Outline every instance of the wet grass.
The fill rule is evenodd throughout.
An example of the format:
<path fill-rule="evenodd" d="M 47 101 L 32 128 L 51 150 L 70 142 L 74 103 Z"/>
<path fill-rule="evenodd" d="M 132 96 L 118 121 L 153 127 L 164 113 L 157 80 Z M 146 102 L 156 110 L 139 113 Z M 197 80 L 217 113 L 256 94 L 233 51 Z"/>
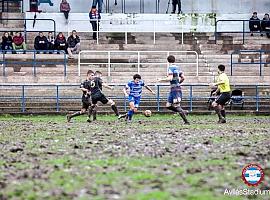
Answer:
<path fill-rule="evenodd" d="M 208 200 L 269 199 L 270 197 L 254 196 L 250 197 L 224 196 L 224 189 L 248 188 L 241 179 L 242 168 L 249 163 L 258 163 L 265 169 L 266 179 L 258 188 L 269 188 L 270 128 L 270 119 L 266 116 L 228 116 L 228 124 L 216 125 L 216 116 L 188 116 L 193 125 L 184 126 L 177 115 L 154 115 L 148 119 L 141 115 L 135 116 L 134 122 L 130 124 L 115 120 L 115 116 L 99 116 L 97 123 L 86 123 L 86 116 L 75 118 L 72 123 L 67 123 L 64 116 L 7 116 L 0 116 L 0 199 L 54 199 L 92 199 L 165 200 Z"/>

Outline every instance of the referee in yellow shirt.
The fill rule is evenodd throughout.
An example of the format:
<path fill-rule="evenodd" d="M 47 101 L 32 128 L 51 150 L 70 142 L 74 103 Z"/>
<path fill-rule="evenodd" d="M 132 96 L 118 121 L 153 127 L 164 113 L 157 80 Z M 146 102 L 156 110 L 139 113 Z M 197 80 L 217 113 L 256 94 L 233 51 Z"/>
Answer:
<path fill-rule="evenodd" d="M 226 123 L 226 121 L 225 116 L 226 118 L 225 109 L 225 104 L 229 101 L 231 96 L 230 92 L 231 92 L 229 79 L 227 75 L 225 73 L 225 66 L 223 65 L 219 65 L 218 68 L 218 73 L 219 75 L 216 82 L 211 84 L 212 87 L 217 86 L 217 90 L 213 93 L 214 95 L 220 92 L 220 96 L 212 103 L 212 106 L 216 112 L 219 118 L 218 124 L 219 123 Z"/>

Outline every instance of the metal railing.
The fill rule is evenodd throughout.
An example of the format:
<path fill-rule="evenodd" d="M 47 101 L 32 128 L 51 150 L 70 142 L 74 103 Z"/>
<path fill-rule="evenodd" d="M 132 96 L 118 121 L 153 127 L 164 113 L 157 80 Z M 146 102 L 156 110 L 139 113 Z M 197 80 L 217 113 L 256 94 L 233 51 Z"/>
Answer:
<path fill-rule="evenodd" d="M 0 50 L 0 54 L 3 56 L 0 55 L 0 65 L 2 65 L 3 73 L 4 78 L 6 75 L 6 69 L 8 66 L 9 65 L 13 65 L 12 68 L 15 65 L 32 65 L 32 72 L 35 77 L 36 77 L 37 73 L 37 65 L 55 65 L 60 64 L 58 65 L 63 65 L 63 73 L 66 78 L 67 72 L 67 57 L 65 51 L 55 50 L 12 50 Z M 37 56 L 38 52 L 45 53 L 55 53 L 55 52 L 63 54 L 63 60 L 61 61 L 45 61 L 49 59 L 47 59 L 44 61 L 38 61 L 38 60 Z M 16 52 L 17 53 L 32 53 L 33 57 L 32 56 L 32 61 L 23 61 L 23 58 L 17 58 L 22 61 L 14 61 L 14 57 L 7 58 L 7 56 L 9 53 L 11 54 Z M 11 59 L 12 60 L 7 60 L 7 59 Z"/>
<path fill-rule="evenodd" d="M 233 66 L 236 65 L 240 65 L 238 64 L 245 65 L 259 65 L 259 75 L 262 76 L 263 76 L 263 64 L 270 64 L 270 60 L 269 62 L 265 61 L 264 63 L 262 56 L 265 53 L 269 53 L 270 55 L 270 51 L 262 50 L 238 50 L 231 53 L 231 64 L 230 75 L 233 76 Z M 253 62 L 234 62 L 233 59 L 233 55 L 236 55 L 240 56 L 241 54 L 242 53 L 258 53 L 257 57 L 258 55 L 259 62 L 257 62 L 253 60 Z M 237 59 L 241 59 L 240 57 Z M 256 54 L 253 55 L 256 56 Z"/>
<path fill-rule="evenodd" d="M 75 100 L 79 102 L 81 98 L 81 92 L 78 91 L 79 85 L 75 84 L 65 85 L 51 85 L 43 84 L 45 85 L 21 84 L 0 84 L 0 90 L 9 91 L 12 89 L 12 93 L 8 95 L 4 96 L 4 92 L 0 92 L 0 99 L 2 103 L 4 99 L 7 102 L 13 102 L 13 103 L 17 101 L 20 105 L 19 109 L 23 113 L 27 113 L 28 108 L 26 104 L 35 102 L 35 100 L 39 100 L 39 102 L 48 102 L 49 99 L 53 101 L 50 103 L 55 103 L 55 107 L 53 108 L 56 112 L 60 112 L 61 108 L 61 104 L 63 100 Z M 182 89 L 184 92 L 183 98 L 183 102 L 187 103 L 189 111 L 193 111 L 194 103 L 197 101 L 207 101 L 210 97 L 210 91 L 208 94 L 209 85 L 188 84 L 190 85 L 182 85 Z M 247 96 L 243 96 L 243 99 L 252 101 L 254 104 L 254 108 L 257 112 L 261 109 L 263 112 L 264 107 L 269 105 L 263 104 L 262 100 L 266 100 L 270 99 L 270 94 L 262 95 L 262 91 L 266 88 L 269 92 L 270 88 L 270 85 L 238 85 L 234 88 L 243 89 L 252 89 L 255 95 Z M 165 107 L 160 104 L 165 103 L 167 97 L 167 93 L 170 89 L 170 85 L 148 85 L 156 91 L 156 96 L 152 97 L 145 94 L 143 94 L 142 100 L 147 102 L 152 101 L 156 101 L 155 105 L 150 108 L 155 109 L 153 110 L 160 112 L 162 107 L 163 108 Z M 117 100 L 121 100 L 122 105 L 118 103 L 118 106 L 124 107 L 125 112 L 128 108 L 127 98 L 121 92 L 124 85 L 113 85 L 116 87 L 122 87 L 118 89 L 121 95 L 117 95 L 116 91 L 112 91 L 112 95 L 108 95 L 108 97 Z M 33 95 L 33 90 L 31 94 L 29 91 L 34 89 L 43 90 L 47 92 L 42 92 L 42 95 Z M 66 93 L 61 94 L 65 88 L 70 92 L 76 92 L 76 95 L 70 93 L 68 97 Z M 208 105 L 202 108 L 208 111 Z M 203 88 L 207 92 L 202 93 Z M 44 107 L 37 107 L 38 109 L 42 109 Z M 50 110 L 53 107 L 49 106 Z M 163 91 L 165 88 L 166 92 Z"/>
<path fill-rule="evenodd" d="M 140 73 L 140 69 L 142 64 L 153 65 L 166 65 L 168 68 L 168 62 L 163 62 L 165 63 L 159 62 L 160 63 L 146 62 L 142 62 L 144 61 L 140 59 L 143 54 L 145 55 L 148 53 L 156 54 L 155 53 L 161 54 L 160 53 L 164 54 L 163 58 L 165 58 L 171 54 L 171 53 L 175 55 L 176 56 L 186 54 L 194 54 L 196 57 L 196 62 L 192 62 L 188 63 L 187 62 L 183 63 L 175 63 L 178 64 L 186 64 L 184 65 L 192 64 L 196 64 L 196 76 L 200 75 L 199 74 L 199 57 L 197 52 L 195 51 L 80 51 L 78 58 L 78 76 L 81 76 L 81 66 L 84 65 L 102 65 L 106 64 L 108 67 L 108 75 L 110 78 L 111 74 L 111 65 L 133 65 L 137 66 L 137 73 Z M 99 62 L 86 62 L 84 63 L 80 60 L 82 60 L 82 54 L 89 54 L 93 56 L 94 55 L 98 54 L 100 53 L 104 53 L 107 58 L 107 62 L 97 63 Z M 130 54 L 132 54 L 136 56 L 137 57 L 132 59 L 132 60 L 136 60 L 137 62 L 121 62 L 114 63 L 116 62 L 111 62 L 112 60 L 112 55 L 123 55 L 123 53 L 125 53 L 131 56 Z"/>
<path fill-rule="evenodd" d="M 215 23 L 215 43 L 217 42 L 218 36 L 219 34 L 224 33 L 241 33 L 242 35 L 242 44 L 246 43 L 245 42 L 245 35 L 246 33 L 250 33 L 252 32 L 248 29 L 247 31 L 247 27 L 249 27 L 249 25 L 244 24 L 247 22 L 254 21 L 252 20 L 244 20 L 238 19 L 234 19 L 232 20 L 217 20 Z M 219 31 L 218 28 L 218 24 L 222 23 L 223 22 L 230 22 L 228 23 L 236 22 L 240 22 L 238 26 L 234 29 L 230 31 Z M 261 23 L 264 20 L 260 20 Z M 266 31 L 262 31 L 260 32 L 264 32 Z M 237 31 L 240 30 L 242 31 Z M 232 25 L 231 27 L 233 27 Z"/>
<path fill-rule="evenodd" d="M 185 44 L 184 43 L 183 21 L 179 20 L 155 20 L 135 19 L 132 17 L 129 19 L 117 19 L 117 21 L 120 25 L 124 26 L 123 30 L 119 30 L 119 26 L 117 29 L 113 29 L 112 23 L 114 23 L 114 19 L 109 19 L 107 20 L 103 19 L 97 20 L 99 19 L 79 20 L 69 20 L 67 26 L 67 32 L 69 33 L 74 29 L 78 32 L 92 33 L 96 32 L 97 34 L 97 44 L 99 44 L 99 38 L 100 33 L 124 33 L 125 37 L 125 44 L 128 44 L 128 33 L 153 33 L 153 44 L 156 44 L 156 34 L 159 33 L 180 33 L 181 35 L 181 44 Z M 173 24 L 177 26 L 178 30 L 174 32 L 175 31 L 167 31 L 165 27 L 163 27 L 161 31 L 157 29 L 157 25 L 161 26 L 160 25 L 160 22 Z M 89 30 L 91 25 L 89 21 L 97 21 L 97 31 Z M 144 28 L 145 26 L 145 30 L 138 30 L 134 29 L 134 26 L 140 23 L 145 23 Z M 106 30 L 99 30 L 104 26 L 108 26 Z M 86 30 L 80 30 L 79 27 L 84 27 L 88 29 Z M 77 26 L 79 22 L 83 22 L 82 26 Z M 77 22 L 76 25 L 72 25 L 71 22 Z M 89 27 L 85 26 L 86 22 L 89 23 Z M 100 24 L 101 22 L 102 26 Z"/>
<path fill-rule="evenodd" d="M 27 41 L 27 33 L 32 32 L 53 32 L 55 39 L 56 37 L 56 24 L 55 20 L 51 19 L 30 19 L 14 18 L 1 18 L 1 20 L 2 22 L 6 20 L 7 21 L 24 21 L 23 28 L 23 30 L 19 28 L 10 30 L 13 32 L 23 32 L 24 34 L 25 41 Z M 53 29 L 51 30 L 34 30 L 30 30 L 32 31 L 27 30 L 27 21 L 33 21 L 33 28 L 36 21 L 52 21 L 53 23 Z M 10 31 L 8 27 L 6 27 L 5 30 L 0 30 L 0 32 L 5 32 Z"/>

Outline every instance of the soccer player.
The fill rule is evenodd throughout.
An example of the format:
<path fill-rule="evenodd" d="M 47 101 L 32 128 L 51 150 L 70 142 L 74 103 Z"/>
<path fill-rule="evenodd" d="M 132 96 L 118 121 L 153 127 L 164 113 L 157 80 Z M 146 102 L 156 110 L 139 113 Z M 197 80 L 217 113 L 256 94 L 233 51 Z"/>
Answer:
<path fill-rule="evenodd" d="M 90 88 L 92 104 L 91 108 L 89 110 L 89 117 L 87 121 L 90 122 L 91 122 L 91 116 L 93 113 L 93 120 L 96 120 L 96 112 L 97 104 L 99 101 L 103 104 L 105 104 L 109 103 L 116 116 L 119 116 L 119 113 L 114 101 L 110 99 L 107 98 L 102 92 L 102 87 L 109 88 L 107 89 L 113 90 L 114 88 L 108 85 L 102 81 L 101 77 L 102 73 L 98 71 L 94 74 L 96 75 L 92 77 L 90 81 Z"/>
<path fill-rule="evenodd" d="M 155 93 L 149 86 L 145 85 L 144 81 L 142 79 L 141 81 L 141 76 L 139 74 L 135 74 L 133 77 L 133 81 L 129 81 L 128 83 L 123 90 L 124 93 L 127 98 L 128 96 L 128 98 L 130 109 L 127 114 L 121 115 L 117 118 L 119 119 L 124 118 L 130 122 L 134 113 L 137 112 L 138 107 L 139 107 L 141 96 L 142 91 L 142 87 L 144 87 L 148 90 L 154 95 L 155 95 Z M 129 95 L 128 92 L 128 88 L 129 90 Z"/>
<path fill-rule="evenodd" d="M 212 86 L 210 87 L 216 86 L 218 87 L 216 91 L 212 94 L 218 94 L 216 93 L 220 92 L 220 96 L 212 103 L 212 106 L 216 112 L 219 118 L 218 124 L 219 123 L 226 123 L 226 119 L 225 104 L 229 101 L 231 96 L 230 93 L 231 89 L 230 88 L 230 84 L 228 76 L 225 73 L 225 66 L 223 65 L 219 65 L 218 68 L 218 73 L 219 75 L 216 82 L 209 85 Z"/>
<path fill-rule="evenodd" d="M 82 98 L 82 106 L 81 110 L 76 112 L 72 114 L 68 114 L 67 117 L 67 122 L 70 122 L 72 118 L 77 116 L 85 114 L 87 110 L 88 110 L 91 105 L 90 95 L 89 92 L 90 88 L 90 84 L 89 84 L 91 79 L 94 75 L 94 72 L 92 70 L 88 70 L 87 75 L 87 77 L 85 81 L 81 83 L 80 88 L 83 93 Z"/>
<path fill-rule="evenodd" d="M 180 104 L 182 99 L 182 92 L 180 84 L 183 83 L 184 79 L 185 79 L 183 73 L 178 66 L 175 65 L 175 57 L 172 55 L 171 55 L 167 57 L 167 61 L 169 62 L 168 75 L 167 77 L 160 79 L 157 80 L 160 82 L 170 82 L 170 87 L 171 87 L 169 95 L 167 100 L 166 107 L 166 108 L 179 114 L 183 120 L 185 124 L 190 124 L 186 117 L 186 115 L 187 111 L 185 111 L 181 108 Z"/>

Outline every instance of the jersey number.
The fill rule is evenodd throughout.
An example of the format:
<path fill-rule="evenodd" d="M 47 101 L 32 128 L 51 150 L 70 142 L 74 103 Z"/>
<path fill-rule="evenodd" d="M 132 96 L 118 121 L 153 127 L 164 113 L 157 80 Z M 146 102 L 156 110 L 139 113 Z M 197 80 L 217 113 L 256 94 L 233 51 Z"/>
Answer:
<path fill-rule="evenodd" d="M 91 88 L 94 88 L 95 87 L 95 83 L 96 82 L 92 81 L 90 83 Z"/>

